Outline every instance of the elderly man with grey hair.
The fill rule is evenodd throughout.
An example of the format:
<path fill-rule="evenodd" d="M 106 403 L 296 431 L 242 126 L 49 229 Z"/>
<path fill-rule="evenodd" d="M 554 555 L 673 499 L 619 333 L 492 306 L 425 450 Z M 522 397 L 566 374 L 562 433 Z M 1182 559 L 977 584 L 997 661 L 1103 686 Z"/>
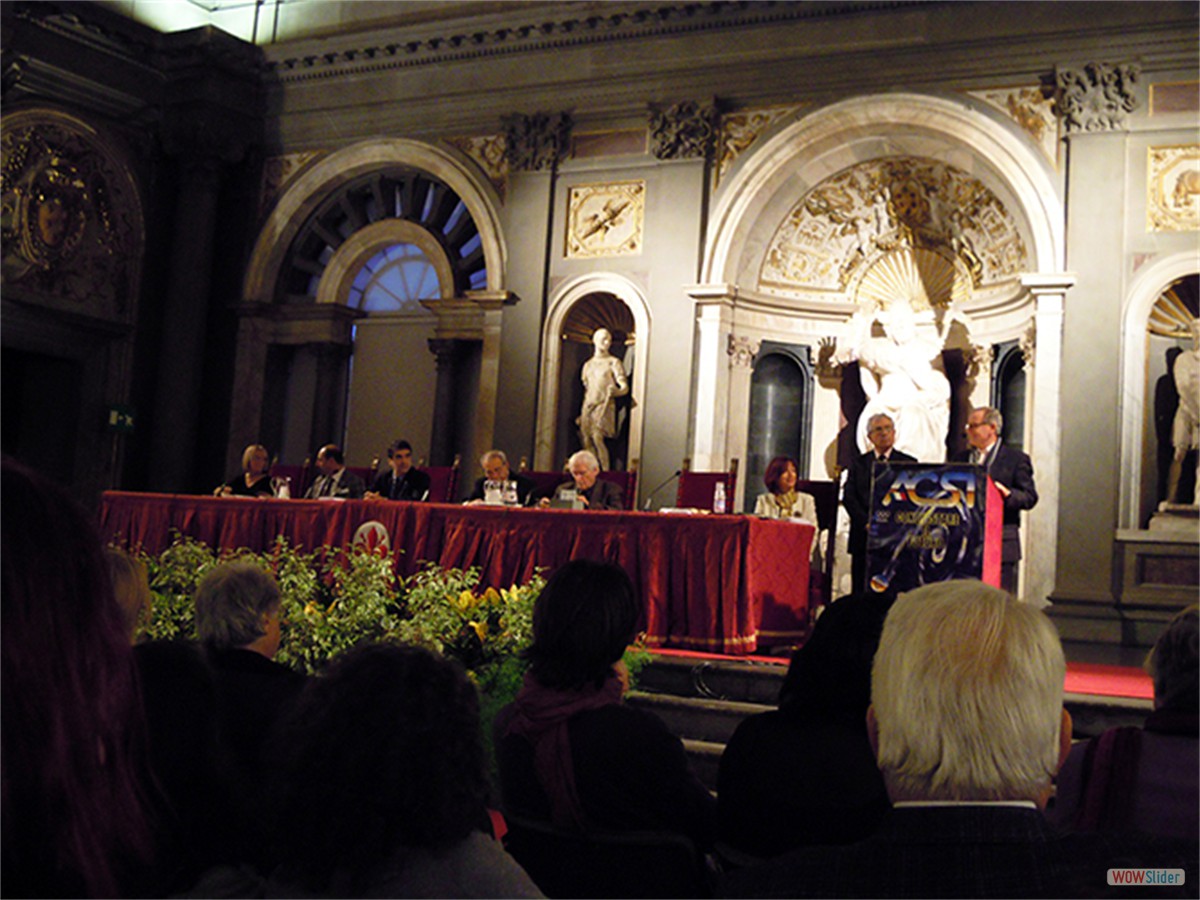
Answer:
<path fill-rule="evenodd" d="M 557 486 L 554 491 L 554 496 L 562 496 L 563 491 L 574 491 L 584 508 L 594 510 L 624 510 L 625 506 L 623 491 L 620 485 L 600 479 L 600 465 L 596 456 L 589 450 L 580 450 L 570 456 L 567 463 L 567 470 L 573 479 Z M 550 506 L 550 497 L 540 499 L 539 503 L 542 507 Z"/>
<path fill-rule="evenodd" d="M 1195 847 L 1142 837 L 1055 833 L 1042 816 L 1055 774 L 1071 747 L 1071 719 L 1062 706 L 1065 663 L 1059 638 L 1049 619 L 1039 610 L 981 582 L 964 580 L 933 584 L 900 596 L 888 614 L 872 670 L 872 704 L 867 715 L 868 734 L 893 807 L 877 832 L 863 842 L 833 847 L 809 847 L 727 876 L 722 895 L 756 897 L 1038 897 L 1099 896 L 1110 892 L 1107 870 L 1122 866 L 1186 870 L 1177 890 L 1194 892 Z"/>
<path fill-rule="evenodd" d="M 245 776 L 255 783 L 266 774 L 265 742 L 275 722 L 297 697 L 308 679 L 273 661 L 281 641 L 281 594 L 273 575 L 252 562 L 230 562 L 213 567 L 201 580 L 195 592 L 195 621 L 197 635 L 205 647 L 217 684 L 223 730 Z"/>
<path fill-rule="evenodd" d="M 536 482 L 519 472 L 512 473 L 506 454 L 497 448 L 484 453 L 480 459 L 480 466 L 484 473 L 476 482 L 465 503 L 469 505 L 481 504 L 485 503 L 485 483 L 514 481 L 516 487 L 518 506 L 529 505 L 531 496 L 536 488 Z"/>

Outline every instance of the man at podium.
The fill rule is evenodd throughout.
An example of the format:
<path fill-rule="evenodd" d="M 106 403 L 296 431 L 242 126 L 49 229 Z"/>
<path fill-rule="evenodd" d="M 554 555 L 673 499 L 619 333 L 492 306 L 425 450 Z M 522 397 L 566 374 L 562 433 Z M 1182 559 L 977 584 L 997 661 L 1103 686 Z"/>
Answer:
<path fill-rule="evenodd" d="M 1000 438 L 1003 426 L 1002 414 L 996 409 L 991 407 L 979 407 L 972 410 L 966 423 L 966 433 L 971 449 L 955 455 L 953 461 L 982 466 L 993 481 L 1003 500 L 1004 514 L 1001 557 L 1001 588 L 1017 596 L 1017 564 L 1021 557 L 1019 526 L 1021 510 L 1033 509 L 1038 500 L 1031 461 L 1028 455 L 1004 444 Z"/>

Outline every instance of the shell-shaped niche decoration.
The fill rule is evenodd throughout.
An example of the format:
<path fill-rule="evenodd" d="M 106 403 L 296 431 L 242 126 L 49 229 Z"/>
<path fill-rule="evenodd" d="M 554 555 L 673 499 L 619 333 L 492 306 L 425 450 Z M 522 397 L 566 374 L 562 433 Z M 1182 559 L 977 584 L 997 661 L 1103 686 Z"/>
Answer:
<path fill-rule="evenodd" d="M 971 296 L 972 284 L 970 273 L 960 261 L 925 248 L 902 247 L 886 254 L 870 264 L 858 282 L 853 296 L 860 307 L 887 310 L 894 304 L 908 305 L 916 313 L 932 309 L 943 309 L 957 305 Z"/>
<path fill-rule="evenodd" d="M 1200 314 L 1197 301 L 1197 277 L 1193 275 L 1175 282 L 1166 289 L 1154 304 L 1147 321 L 1147 330 L 1152 334 L 1168 338 L 1183 339 L 1190 339 L 1192 323 Z"/>

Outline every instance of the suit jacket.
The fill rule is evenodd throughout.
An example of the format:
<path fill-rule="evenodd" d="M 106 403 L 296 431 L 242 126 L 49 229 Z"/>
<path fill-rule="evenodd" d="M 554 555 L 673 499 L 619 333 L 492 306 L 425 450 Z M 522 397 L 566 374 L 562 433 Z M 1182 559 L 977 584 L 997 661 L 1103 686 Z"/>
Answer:
<path fill-rule="evenodd" d="M 344 467 L 332 476 L 319 475 L 305 494 L 305 499 L 316 499 L 324 496 L 348 499 L 361 499 L 365 492 L 365 485 L 359 477 Z M 328 482 L 332 482 L 332 487 L 327 491 L 324 486 Z"/>
<path fill-rule="evenodd" d="M 1128 835 L 1062 834 L 1053 831 L 1036 808 L 986 805 L 893 808 L 878 831 L 865 841 L 841 846 L 803 848 L 761 865 L 726 874 L 715 895 L 721 897 L 975 897 L 1112 897 L 1115 890 L 1107 885 L 1107 869 L 1119 867 L 1184 868 L 1184 886 L 1152 888 L 1167 895 L 1195 892 L 1196 845 Z"/>
<path fill-rule="evenodd" d="M 623 490 L 619 485 L 598 478 L 591 488 L 581 493 L 588 499 L 588 510 L 625 510 L 625 504 Z M 573 480 L 561 483 L 550 493 L 550 497 L 557 496 L 560 491 L 577 489 Z"/>
<path fill-rule="evenodd" d="M 510 473 L 509 480 L 515 480 L 517 487 L 519 505 L 527 507 L 531 494 L 536 490 L 536 482 L 520 473 Z M 475 483 L 472 491 L 466 500 L 484 500 L 484 491 L 485 477 L 480 477 Z"/>
<path fill-rule="evenodd" d="M 430 487 L 431 481 L 429 475 L 415 468 L 410 468 L 401 479 L 397 482 L 394 472 L 389 468 L 378 476 L 371 487 L 371 491 L 380 494 L 381 498 L 408 501 L 420 501 L 425 499 Z"/>
<path fill-rule="evenodd" d="M 854 458 L 850 465 L 843 496 L 843 504 L 848 513 L 850 524 L 848 540 L 848 549 L 852 556 L 866 553 L 867 536 L 871 501 L 871 490 L 873 466 L 877 454 L 873 449 Z M 908 454 L 893 448 L 889 455 L 889 462 L 918 462 L 915 458 Z"/>
<path fill-rule="evenodd" d="M 1004 499 L 1004 520 L 1001 561 L 1005 563 L 1021 559 L 1019 535 L 1020 512 L 1034 507 L 1038 500 L 1031 460 L 1027 454 L 1009 447 L 999 439 L 983 463 L 993 481 L 1005 485 L 1010 491 L 1010 495 Z M 954 455 L 954 462 L 971 463 L 973 451 L 969 449 Z"/>

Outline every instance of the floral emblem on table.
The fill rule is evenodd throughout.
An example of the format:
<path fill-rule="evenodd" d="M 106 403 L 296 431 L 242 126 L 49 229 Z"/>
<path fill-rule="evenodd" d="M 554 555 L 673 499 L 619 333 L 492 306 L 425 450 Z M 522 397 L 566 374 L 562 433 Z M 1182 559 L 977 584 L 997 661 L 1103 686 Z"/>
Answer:
<path fill-rule="evenodd" d="M 354 535 L 352 542 L 354 548 L 363 550 L 372 554 L 385 555 L 390 552 L 390 536 L 386 527 L 380 522 L 376 520 L 370 520 L 360 525 Z"/>

